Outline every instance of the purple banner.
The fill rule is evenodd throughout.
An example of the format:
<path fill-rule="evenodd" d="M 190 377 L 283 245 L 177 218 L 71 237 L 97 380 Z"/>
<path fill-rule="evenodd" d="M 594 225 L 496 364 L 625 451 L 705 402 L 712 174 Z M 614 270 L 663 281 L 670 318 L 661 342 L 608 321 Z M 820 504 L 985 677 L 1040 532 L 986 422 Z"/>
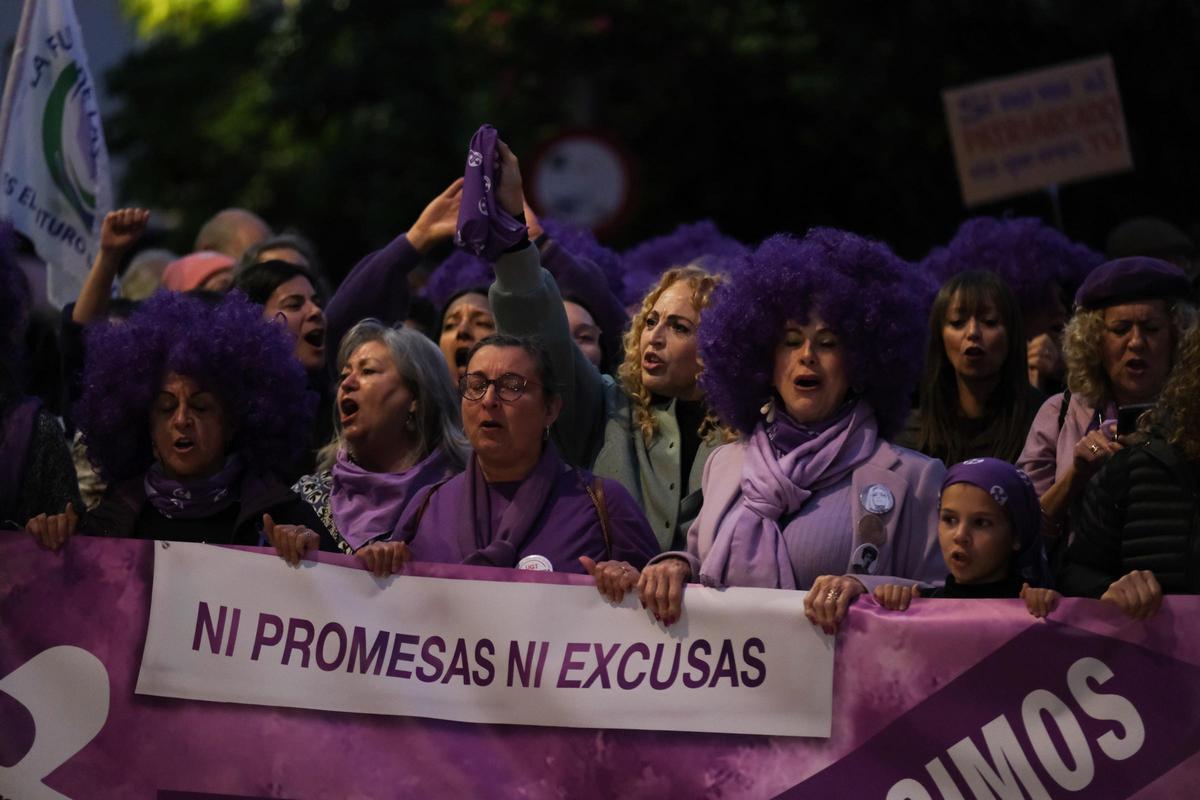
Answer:
<path fill-rule="evenodd" d="M 1167 798 L 1194 796 L 1200 758 L 1200 598 L 1170 597 L 1154 620 L 1139 624 L 1094 601 L 1065 601 L 1047 622 L 1033 620 L 1018 601 L 919 601 L 906 613 L 886 612 L 870 601 L 857 604 L 837 640 L 831 739 L 501 726 L 155 698 L 134 694 L 149 613 L 154 542 L 76 538 L 58 555 L 40 550 L 24 534 L 0 533 L 0 797 L 157 798 L 244 797 L 303 798 L 411 796 L 564 797 L 835 797 L 924 798 L 1020 797 Z M 578 584 L 578 577 L 417 564 L 416 575 Z M 30 697 L 38 681 L 62 677 L 54 671 L 81 676 L 53 708 L 28 708 L 15 697 Z M 31 770 L 44 775 L 44 794 L 26 791 Z M 72 720 L 99 717 L 94 735 Z M 49 749 L 43 744 L 57 723 L 64 730 Z M 324 555 L 321 559 L 348 565 L 354 560 Z"/>

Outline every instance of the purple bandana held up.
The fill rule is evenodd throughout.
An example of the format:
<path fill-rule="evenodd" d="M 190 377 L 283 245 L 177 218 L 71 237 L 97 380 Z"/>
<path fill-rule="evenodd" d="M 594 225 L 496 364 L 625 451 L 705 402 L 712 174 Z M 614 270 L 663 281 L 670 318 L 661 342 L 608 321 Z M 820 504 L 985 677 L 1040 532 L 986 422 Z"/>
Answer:
<path fill-rule="evenodd" d="M 417 464 L 400 473 L 381 473 L 368 471 L 351 461 L 344 449 L 339 450 L 332 471 L 330 502 L 333 519 L 344 540 L 355 550 L 376 539 L 389 536 L 398 530 L 401 517 L 411 498 L 421 489 L 452 475 L 454 471 L 447 459 L 443 450 L 439 447 Z"/>
<path fill-rule="evenodd" d="M 148 502 L 165 518 L 186 520 L 207 518 L 224 510 L 238 500 L 237 482 L 243 470 L 242 460 L 236 455 L 228 457 L 220 471 L 210 477 L 197 480 L 180 481 L 166 476 L 160 461 L 156 461 L 145 474 L 144 488 Z"/>
<path fill-rule="evenodd" d="M 1016 572 L 1036 586 L 1049 587 L 1049 570 L 1041 543 L 1041 510 L 1036 492 L 1028 475 L 1008 462 L 994 458 L 975 458 L 954 465 L 946 471 L 939 494 L 952 485 L 962 483 L 970 484 L 987 492 L 1004 510 L 1009 519 L 1014 534 L 1020 544 L 1016 559 Z"/>
<path fill-rule="evenodd" d="M 746 455 L 741 478 L 742 501 L 721 521 L 714 544 L 701 566 L 701 574 L 721 585 L 797 589 L 794 573 L 779 521 L 798 512 L 813 493 L 837 484 L 876 452 L 877 425 L 869 403 L 860 399 L 824 425 L 799 426 L 784 413 L 768 426 L 759 423 L 746 445 Z M 782 453 L 777 444 L 792 445 Z"/>
<path fill-rule="evenodd" d="M 455 243 L 470 253 L 490 261 L 495 261 L 507 250 L 527 237 L 526 225 L 512 216 L 499 205 L 496 195 L 500 179 L 497 148 L 498 132 L 490 125 L 484 124 L 474 134 L 469 145 Z"/>

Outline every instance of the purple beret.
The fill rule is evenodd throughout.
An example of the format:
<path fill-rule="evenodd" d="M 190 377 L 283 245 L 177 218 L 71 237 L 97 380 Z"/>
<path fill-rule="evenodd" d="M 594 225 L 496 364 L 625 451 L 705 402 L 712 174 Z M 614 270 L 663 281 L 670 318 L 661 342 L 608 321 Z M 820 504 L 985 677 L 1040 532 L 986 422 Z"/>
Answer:
<path fill-rule="evenodd" d="M 1027 473 L 1007 462 L 994 458 L 975 458 L 951 466 L 945 474 L 941 487 L 941 493 L 951 485 L 965 483 L 986 491 L 1002 508 L 1010 521 L 1013 533 L 1019 543 L 1016 561 L 1017 571 L 1034 586 L 1046 586 L 1049 582 L 1048 567 L 1041 541 L 1041 511 L 1036 491 Z"/>
<path fill-rule="evenodd" d="M 507 249 L 519 243 L 527 234 L 526 225 L 512 216 L 499 205 L 496 194 L 502 177 L 499 172 L 497 149 L 498 133 L 492 126 L 484 124 L 476 132 L 470 142 L 464 175 L 464 182 L 455 238 L 456 244 L 474 255 L 494 263 Z"/>
<path fill-rule="evenodd" d="M 1191 285 L 1182 269 L 1166 261 L 1144 256 L 1131 256 L 1107 262 L 1091 272 L 1081 285 L 1075 297 L 1076 306 L 1088 310 L 1099 309 L 1125 302 L 1149 299 L 1170 299 L 1188 297 L 1191 291 Z"/>

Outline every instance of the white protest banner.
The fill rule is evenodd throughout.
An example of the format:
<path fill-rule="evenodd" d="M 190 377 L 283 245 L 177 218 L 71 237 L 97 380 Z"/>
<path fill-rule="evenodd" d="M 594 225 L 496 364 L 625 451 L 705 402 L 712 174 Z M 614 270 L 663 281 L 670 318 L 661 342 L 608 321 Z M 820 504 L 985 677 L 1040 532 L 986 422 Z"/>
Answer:
<path fill-rule="evenodd" d="M 964 203 L 970 206 L 1071 181 L 1133 169 L 1119 92 L 1111 57 L 1104 56 L 943 91 L 943 97 Z"/>
<path fill-rule="evenodd" d="M 482 723 L 829 737 L 832 712 L 833 640 L 804 619 L 802 592 L 688 587 L 681 619 L 668 629 L 658 625 L 631 594 L 621 606 L 611 606 L 588 586 L 397 576 L 380 580 L 359 569 L 308 562 L 296 570 L 273 556 L 194 544 L 160 543 L 156 545 L 150 616 L 137 693 L 167 697 L 348 712 L 414 716 Z"/>
<path fill-rule="evenodd" d="M 76 299 L 98 248 L 101 221 L 112 205 L 109 163 L 94 86 L 88 69 L 82 34 L 71 0 L 26 0 L 6 84 L 0 119 L 0 168 L 3 182 L 0 194 L 0 216 L 33 241 L 37 254 L 48 264 L 48 299 L 60 306 Z"/>

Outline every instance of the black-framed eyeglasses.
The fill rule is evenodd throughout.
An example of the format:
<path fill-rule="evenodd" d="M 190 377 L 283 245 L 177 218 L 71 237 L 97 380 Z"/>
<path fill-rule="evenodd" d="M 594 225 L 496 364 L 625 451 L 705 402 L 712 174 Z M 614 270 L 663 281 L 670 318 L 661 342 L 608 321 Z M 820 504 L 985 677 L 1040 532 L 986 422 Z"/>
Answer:
<path fill-rule="evenodd" d="M 502 401 L 515 402 L 523 395 L 528 385 L 541 385 L 537 382 L 515 373 L 506 373 L 494 379 L 489 379 L 483 373 L 473 372 L 465 375 L 460 379 L 458 388 L 461 396 L 465 399 L 472 401 L 479 401 L 484 397 L 490 385 L 495 385 L 497 394 Z"/>

